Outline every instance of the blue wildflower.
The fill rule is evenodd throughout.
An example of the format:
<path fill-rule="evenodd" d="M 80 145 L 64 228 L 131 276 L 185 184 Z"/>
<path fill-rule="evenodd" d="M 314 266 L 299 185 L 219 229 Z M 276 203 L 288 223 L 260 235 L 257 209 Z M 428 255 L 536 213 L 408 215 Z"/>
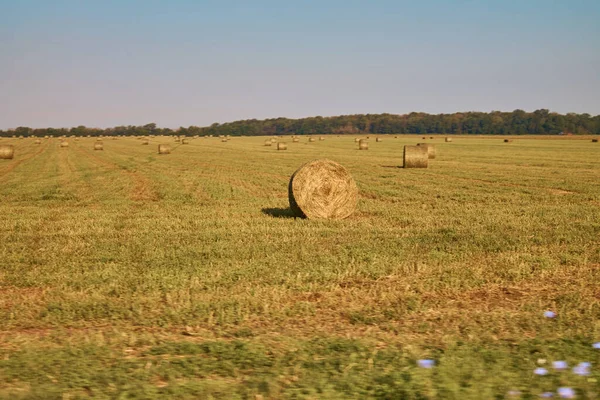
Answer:
<path fill-rule="evenodd" d="M 590 375 L 590 373 L 589 369 L 592 365 L 588 362 L 583 362 L 574 367 L 572 371 L 576 374 L 582 376 L 586 376 Z"/>
<path fill-rule="evenodd" d="M 567 362 L 563 361 L 555 361 L 551 364 L 553 364 L 554 369 L 559 370 L 564 370 L 568 368 L 568 366 Z"/>
<path fill-rule="evenodd" d="M 552 311 L 545 311 L 544 314 L 545 317 L 548 318 L 554 318 L 556 317 L 556 313 Z"/>
<path fill-rule="evenodd" d="M 575 397 L 575 392 L 572 388 L 566 387 L 561 387 L 559 388 L 558 389 L 558 393 L 560 397 L 561 398 L 570 399 L 574 399 Z"/>
<path fill-rule="evenodd" d="M 534 374 L 543 376 L 548 374 L 548 370 L 544 368 L 537 368 L 534 370 Z"/>
<path fill-rule="evenodd" d="M 435 362 L 434 360 L 426 359 L 421 359 L 417 361 L 419 367 L 424 368 L 432 368 L 435 366 Z"/>
<path fill-rule="evenodd" d="M 595 342 L 597 343 L 593 343 L 593 345 L 592 345 L 594 349 L 600 349 L 600 342 Z"/>
<path fill-rule="evenodd" d="M 554 393 L 550 392 L 544 392 L 539 395 L 539 397 L 544 398 L 550 398 L 554 397 Z"/>

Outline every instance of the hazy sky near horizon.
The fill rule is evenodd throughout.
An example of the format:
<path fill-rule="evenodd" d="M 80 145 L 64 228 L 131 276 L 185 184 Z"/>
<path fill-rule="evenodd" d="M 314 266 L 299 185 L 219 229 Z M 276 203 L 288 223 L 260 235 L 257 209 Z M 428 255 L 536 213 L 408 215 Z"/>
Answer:
<path fill-rule="evenodd" d="M 0 0 L 0 130 L 19 126 L 48 127 L 140 125 L 155 121 L 160 127 L 202 126 L 239 119 L 377 113 L 403 114 L 414 111 L 434 113 L 548 108 L 552 111 L 600 114 L 600 0 L 295 0 L 169 0 Z"/>

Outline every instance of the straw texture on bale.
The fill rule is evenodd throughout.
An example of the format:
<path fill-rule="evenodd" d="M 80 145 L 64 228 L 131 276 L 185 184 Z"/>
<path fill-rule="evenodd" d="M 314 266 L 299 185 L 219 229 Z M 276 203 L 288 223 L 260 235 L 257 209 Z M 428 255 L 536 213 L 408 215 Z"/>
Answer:
<path fill-rule="evenodd" d="M 435 159 L 436 155 L 436 152 L 435 147 L 433 144 L 425 143 L 418 143 L 417 146 L 425 147 L 427 150 L 429 160 L 430 159 Z"/>
<path fill-rule="evenodd" d="M 507 143 L 513 142 L 513 140 L 511 139 L 504 139 L 504 142 Z"/>
<path fill-rule="evenodd" d="M 0 159 L 13 159 L 14 155 L 14 146 L 12 145 L 0 145 Z"/>
<path fill-rule="evenodd" d="M 277 150 L 287 150 L 287 146 L 286 143 L 280 142 L 278 142 L 277 145 Z"/>
<path fill-rule="evenodd" d="M 94 150 L 103 150 L 103 144 L 102 142 L 98 142 L 94 144 Z"/>
<path fill-rule="evenodd" d="M 63 141 L 60 143 L 60 147 L 69 147 L 69 142 L 65 141 Z"/>
<path fill-rule="evenodd" d="M 288 188 L 288 194 L 291 209 L 296 216 L 312 219 L 343 219 L 348 217 L 355 211 L 358 198 L 358 189 L 354 180 L 347 170 L 340 164 L 326 159 L 322 159 L 303 164 L 291 177 Z"/>
<path fill-rule="evenodd" d="M 171 146 L 166 144 L 159 144 L 158 147 L 158 154 L 170 154 L 171 152 Z"/>
<path fill-rule="evenodd" d="M 363 139 L 359 140 L 359 150 L 368 150 L 368 141 L 366 139 Z"/>
<path fill-rule="evenodd" d="M 423 146 L 415 146 L 405 145 L 404 148 L 403 161 L 404 159 L 404 168 L 427 168 L 428 164 L 428 157 L 429 159 L 427 148 Z"/>
<path fill-rule="evenodd" d="M 265 139 L 264 146 L 271 146 L 272 144 L 271 140 L 270 139 L 267 139 L 266 141 Z"/>
<path fill-rule="evenodd" d="M 445 142 L 452 142 L 452 138 L 448 137 L 446 137 L 445 140 Z"/>

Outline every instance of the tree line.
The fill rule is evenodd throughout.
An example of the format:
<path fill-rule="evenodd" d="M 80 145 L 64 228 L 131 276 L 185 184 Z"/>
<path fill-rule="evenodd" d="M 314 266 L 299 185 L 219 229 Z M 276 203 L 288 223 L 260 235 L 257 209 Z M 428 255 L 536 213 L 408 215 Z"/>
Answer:
<path fill-rule="evenodd" d="M 176 129 L 158 128 L 154 122 L 141 126 L 120 126 L 103 129 L 81 126 L 70 128 L 48 128 L 34 129 L 27 127 L 19 127 L 13 130 L 0 131 L 0 136 L 53 136 L 53 137 L 70 135 L 83 136 L 129 136 L 152 135 L 179 135 L 188 136 L 203 135 L 258 136 L 263 135 L 362 134 L 491 134 L 510 135 L 539 134 L 543 135 L 564 134 L 600 134 L 600 115 L 568 113 L 563 115 L 543 109 L 532 112 L 517 110 L 510 112 L 493 111 L 488 113 L 482 112 L 462 112 L 450 114 L 431 114 L 415 112 L 401 115 L 391 114 L 367 114 L 326 117 L 321 116 L 297 119 L 279 118 L 260 120 L 255 119 L 213 124 L 207 127 L 190 126 Z"/>

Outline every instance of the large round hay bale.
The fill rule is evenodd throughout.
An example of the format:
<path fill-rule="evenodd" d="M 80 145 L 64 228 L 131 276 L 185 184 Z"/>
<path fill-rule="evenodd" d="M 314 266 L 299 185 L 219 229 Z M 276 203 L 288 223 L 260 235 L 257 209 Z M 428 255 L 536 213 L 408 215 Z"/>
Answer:
<path fill-rule="evenodd" d="M 404 148 L 403 158 L 404 162 L 404 168 L 427 168 L 428 162 L 429 157 L 427 148 L 424 146 L 415 146 L 405 145 Z"/>
<path fill-rule="evenodd" d="M 303 164 L 291 177 L 288 188 L 290 207 L 296 216 L 312 219 L 341 219 L 346 218 L 352 214 L 356 208 L 358 197 L 358 189 L 354 180 L 347 170 L 338 163 L 326 159 L 322 159 Z"/>
<path fill-rule="evenodd" d="M 0 159 L 13 159 L 14 155 L 14 146 L 12 145 L 0 145 Z"/>
<path fill-rule="evenodd" d="M 311 137 L 309 137 L 308 140 L 310 142 L 315 142 L 315 138 Z"/>
<path fill-rule="evenodd" d="M 60 143 L 60 147 L 65 148 L 65 147 L 69 147 L 69 142 L 67 141 L 63 141 Z"/>
<path fill-rule="evenodd" d="M 376 138 L 376 142 L 381 142 L 382 140 L 382 138 L 378 137 Z"/>
<path fill-rule="evenodd" d="M 94 145 L 94 150 L 103 150 L 103 143 L 101 142 L 96 142 Z"/>
<path fill-rule="evenodd" d="M 368 141 L 366 139 L 363 139 L 359 140 L 359 150 L 368 150 Z"/>
<path fill-rule="evenodd" d="M 446 137 L 445 140 L 445 142 L 452 142 L 452 138 L 450 137 Z"/>
<path fill-rule="evenodd" d="M 287 150 L 287 146 L 286 143 L 280 142 L 278 142 L 277 145 L 277 150 Z"/>
<path fill-rule="evenodd" d="M 264 143 L 264 146 L 271 146 L 272 144 L 272 143 L 271 139 L 266 139 Z"/>
<path fill-rule="evenodd" d="M 433 144 L 425 143 L 418 143 L 417 146 L 425 147 L 427 150 L 429 159 L 435 159 L 436 155 L 436 152 L 435 147 Z"/>
<path fill-rule="evenodd" d="M 167 144 L 159 144 L 158 147 L 158 154 L 170 154 L 171 152 L 171 146 Z"/>

